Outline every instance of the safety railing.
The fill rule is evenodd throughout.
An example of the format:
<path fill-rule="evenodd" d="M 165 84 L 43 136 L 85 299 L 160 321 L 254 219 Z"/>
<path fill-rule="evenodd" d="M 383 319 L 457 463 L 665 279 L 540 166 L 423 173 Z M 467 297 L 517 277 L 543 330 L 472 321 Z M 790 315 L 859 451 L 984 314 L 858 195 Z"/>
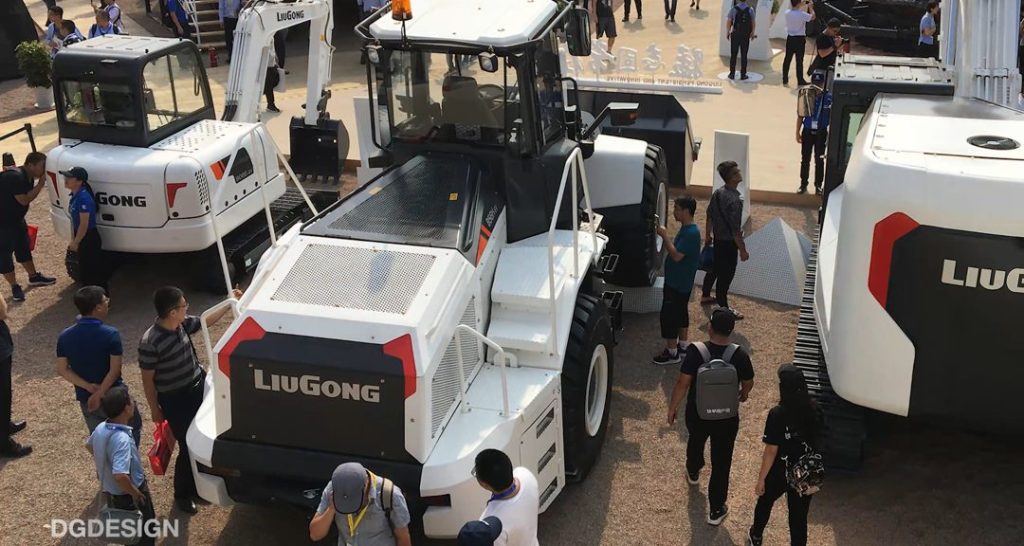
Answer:
<path fill-rule="evenodd" d="M 469 334 L 495 351 L 494 362 L 499 367 L 502 389 L 502 407 L 500 415 L 506 418 L 509 414 L 509 406 L 506 361 L 510 360 L 513 366 L 517 366 L 517 360 L 514 354 L 508 353 L 499 345 L 468 325 L 461 324 L 456 327 L 455 334 L 455 342 L 459 367 L 460 390 L 462 403 L 460 411 L 464 413 L 470 410 L 467 399 L 467 392 L 468 388 L 466 376 L 465 363 L 461 343 L 463 334 Z"/>
<path fill-rule="evenodd" d="M 554 261 L 555 233 L 567 180 L 572 179 L 572 215 L 573 278 L 577 278 L 579 274 L 579 243 L 578 239 L 579 229 L 579 205 L 577 177 L 579 177 L 583 190 L 588 218 L 588 230 L 592 239 L 592 248 L 597 249 L 597 242 L 594 217 L 581 149 L 576 147 L 567 159 L 563 171 L 548 234 L 548 283 L 551 311 L 551 333 L 548 344 L 550 352 L 555 352 L 557 341 L 557 304 L 555 290 L 555 265 Z M 591 259 L 596 261 L 598 257 L 595 252 Z"/>
<path fill-rule="evenodd" d="M 244 140 L 249 139 L 253 157 L 264 158 L 263 150 L 269 145 L 273 147 L 276 157 L 301 194 L 306 204 L 315 216 L 319 213 L 283 155 L 272 140 L 266 142 L 256 131 L 262 124 L 252 124 L 243 134 L 239 135 L 233 149 L 237 151 L 242 148 Z M 214 235 L 225 281 L 226 293 L 230 294 L 232 289 L 231 277 L 218 220 L 219 215 L 224 212 L 213 209 L 210 225 Z M 277 247 L 277 236 L 270 207 L 271 203 L 268 199 L 265 190 L 270 180 L 266 180 L 259 187 L 272 248 Z M 221 194 L 227 186 L 225 177 L 211 191 L 211 204 L 221 203 Z M 239 154 L 235 153 L 224 168 L 224 173 L 230 173 Z M 264 175 L 269 178 L 271 167 L 267 164 Z M 254 278 L 252 284 L 256 286 L 258 278 Z M 257 137 L 261 146 L 257 146 Z"/>
<path fill-rule="evenodd" d="M 217 365 L 214 359 L 214 347 L 211 341 L 208 322 L 210 315 L 221 312 L 226 307 L 230 307 L 236 318 L 239 313 L 239 301 L 232 297 L 229 298 L 209 308 L 200 315 L 201 332 L 206 349 L 208 366 L 213 367 Z"/>
<path fill-rule="evenodd" d="M 189 24 L 192 30 L 190 33 L 192 38 L 200 50 L 204 49 L 204 45 L 202 42 L 202 36 L 200 28 L 197 4 L 197 0 L 184 0 L 184 7 L 189 18 Z"/>

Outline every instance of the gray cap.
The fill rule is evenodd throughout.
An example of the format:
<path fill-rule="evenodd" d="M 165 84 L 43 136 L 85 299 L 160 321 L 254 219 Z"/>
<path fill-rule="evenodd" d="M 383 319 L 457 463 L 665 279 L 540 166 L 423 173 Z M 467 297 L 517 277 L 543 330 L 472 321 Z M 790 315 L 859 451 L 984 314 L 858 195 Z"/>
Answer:
<path fill-rule="evenodd" d="M 368 473 L 363 465 L 353 462 L 340 464 L 333 473 L 331 481 L 333 489 L 333 499 L 336 511 L 343 514 L 351 514 L 357 512 L 363 504 Z"/>

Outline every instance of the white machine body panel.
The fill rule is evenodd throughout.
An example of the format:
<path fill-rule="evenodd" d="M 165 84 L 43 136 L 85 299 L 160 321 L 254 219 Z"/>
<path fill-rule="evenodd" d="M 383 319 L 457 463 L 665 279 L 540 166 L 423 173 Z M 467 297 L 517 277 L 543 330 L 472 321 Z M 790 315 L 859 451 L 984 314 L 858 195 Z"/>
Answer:
<path fill-rule="evenodd" d="M 876 98 L 861 127 L 841 189 L 832 193 L 820 237 L 815 298 L 816 314 L 829 375 L 836 393 L 857 405 L 905 416 L 910 406 L 916 347 L 882 305 L 886 294 L 899 289 L 896 285 L 869 286 L 872 274 L 888 280 L 888 263 L 873 263 L 873 245 L 885 236 L 879 231 L 894 221 L 913 226 L 929 226 L 972 233 L 1016 237 L 1024 235 L 1018 204 L 1024 200 L 1024 186 L 1019 175 L 1024 149 L 995 149 L 1003 136 L 1024 144 L 1024 113 L 972 99 L 881 94 Z M 982 140 L 982 147 L 968 142 L 974 136 L 995 135 L 991 147 Z M 944 256 L 935 255 L 934 271 L 942 271 Z M 943 283 L 939 276 L 918 280 L 923 283 Z"/>
<path fill-rule="evenodd" d="M 593 155 L 585 161 L 588 184 L 591 195 L 591 205 L 596 209 L 638 204 L 642 201 L 643 186 L 634 182 L 638 173 L 643 173 L 647 147 L 646 141 L 601 134 L 595 139 Z"/>
<path fill-rule="evenodd" d="M 499 2 L 488 0 L 419 0 L 412 5 L 413 18 L 405 22 L 404 36 L 411 41 L 455 41 L 476 43 L 497 47 L 511 46 L 529 41 L 541 31 L 559 9 L 557 3 L 538 0 L 506 0 Z M 402 22 L 394 20 L 389 16 L 384 16 L 370 26 L 371 35 L 382 40 L 398 40 L 403 38 Z"/>

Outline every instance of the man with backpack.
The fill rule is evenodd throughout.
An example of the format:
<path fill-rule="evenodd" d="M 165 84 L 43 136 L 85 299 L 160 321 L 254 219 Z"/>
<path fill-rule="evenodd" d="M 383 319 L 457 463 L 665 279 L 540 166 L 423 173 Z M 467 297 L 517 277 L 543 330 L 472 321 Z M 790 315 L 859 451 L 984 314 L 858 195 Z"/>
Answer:
<path fill-rule="evenodd" d="M 105 11 L 97 11 L 95 16 L 96 22 L 90 28 L 88 34 L 88 38 L 91 39 L 111 34 L 120 34 L 119 29 L 111 22 L 109 12 Z"/>
<path fill-rule="evenodd" d="M 361 546 L 412 546 L 411 538 L 408 526 L 411 519 L 405 497 L 401 490 L 388 479 L 374 474 L 357 462 L 349 462 L 338 466 L 323 491 L 320 503 L 316 513 L 309 525 L 310 539 L 315 542 L 327 537 L 332 522 L 336 524 L 338 531 L 338 546 L 357 544 Z"/>
<path fill-rule="evenodd" d="M 747 0 L 741 0 L 731 9 L 728 15 L 726 25 L 727 38 L 731 45 L 729 79 L 735 79 L 737 53 L 741 54 L 741 80 L 747 80 L 748 53 L 750 41 L 756 37 L 756 25 L 754 8 L 748 5 Z"/>
<path fill-rule="evenodd" d="M 728 309 L 716 309 L 712 314 L 709 326 L 710 341 L 691 344 L 681 365 L 680 372 L 669 403 L 667 421 L 670 426 L 675 424 L 679 405 L 685 395 L 687 401 L 685 421 L 688 432 L 686 459 L 687 483 L 697 486 L 701 470 L 705 464 L 704 454 L 705 446 L 710 439 L 711 465 L 712 469 L 708 489 L 709 509 L 707 521 L 710 525 L 719 526 L 730 511 L 726 503 L 734 445 L 739 426 L 738 403 L 746 401 L 753 385 L 754 372 L 750 358 L 744 349 L 729 341 L 737 319 Z"/>
<path fill-rule="evenodd" d="M 812 85 L 819 89 L 812 116 L 797 116 L 796 133 L 796 142 L 801 145 L 800 186 L 797 193 L 802 194 L 807 192 L 809 180 L 811 158 L 813 153 L 815 170 L 814 185 L 816 194 L 821 194 L 824 177 L 825 160 L 829 123 L 833 99 L 827 88 L 825 72 L 818 70 L 811 75 Z"/>

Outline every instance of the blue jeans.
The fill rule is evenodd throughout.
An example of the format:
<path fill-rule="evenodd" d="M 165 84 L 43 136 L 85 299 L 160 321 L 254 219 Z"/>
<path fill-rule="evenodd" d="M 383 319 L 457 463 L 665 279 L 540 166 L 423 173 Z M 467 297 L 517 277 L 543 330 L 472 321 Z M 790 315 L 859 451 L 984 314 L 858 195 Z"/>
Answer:
<path fill-rule="evenodd" d="M 107 420 L 107 416 L 101 406 L 91 413 L 87 407 L 87 401 L 80 401 L 80 407 L 88 429 L 91 434 L 98 425 Z M 127 424 L 132 427 L 132 434 L 137 448 L 140 444 L 142 428 L 142 420 L 137 406 L 136 406 L 132 417 Z"/>

